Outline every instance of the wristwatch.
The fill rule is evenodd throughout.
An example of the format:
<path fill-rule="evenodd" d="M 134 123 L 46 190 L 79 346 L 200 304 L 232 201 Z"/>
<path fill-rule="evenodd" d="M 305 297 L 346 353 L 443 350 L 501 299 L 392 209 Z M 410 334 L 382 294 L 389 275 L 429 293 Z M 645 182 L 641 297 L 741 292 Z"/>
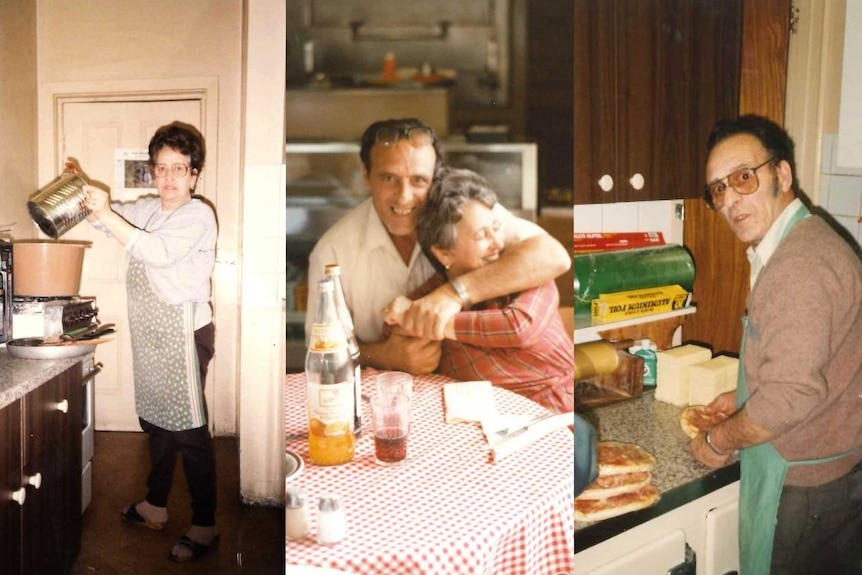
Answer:
<path fill-rule="evenodd" d="M 471 300 L 469 295 L 466 289 L 463 285 L 458 278 L 453 278 L 449 282 L 455 290 L 457 294 L 461 301 L 463 311 L 464 310 L 469 310 L 471 306 Z"/>

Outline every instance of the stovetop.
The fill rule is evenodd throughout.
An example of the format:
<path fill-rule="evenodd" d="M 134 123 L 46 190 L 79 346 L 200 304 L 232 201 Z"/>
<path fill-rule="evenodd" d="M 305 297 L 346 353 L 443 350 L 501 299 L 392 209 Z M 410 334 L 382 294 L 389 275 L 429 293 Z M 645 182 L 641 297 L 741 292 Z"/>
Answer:
<path fill-rule="evenodd" d="M 98 309 L 94 298 L 76 296 L 60 297 L 14 296 L 11 303 L 12 319 L 12 333 L 15 338 L 26 337 L 45 337 L 57 335 L 85 327 L 98 322 L 97 317 Z"/>

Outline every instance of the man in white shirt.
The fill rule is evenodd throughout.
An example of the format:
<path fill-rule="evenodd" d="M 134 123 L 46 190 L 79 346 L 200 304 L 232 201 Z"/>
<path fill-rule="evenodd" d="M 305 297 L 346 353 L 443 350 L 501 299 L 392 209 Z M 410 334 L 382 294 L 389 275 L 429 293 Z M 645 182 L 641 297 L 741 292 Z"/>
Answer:
<path fill-rule="evenodd" d="M 439 287 L 412 305 L 402 326 L 410 335 L 395 333 L 383 338 L 383 310 L 397 295 L 407 295 L 430 279 L 435 272 L 418 245 L 414 218 L 422 205 L 442 160 L 433 129 L 417 119 L 396 119 L 375 122 L 363 134 L 360 153 L 365 184 L 372 196 L 351 211 L 321 237 L 311 254 L 308 278 L 310 307 L 317 304 L 317 282 L 322 278 L 325 264 L 340 264 L 345 298 L 352 315 L 360 345 L 362 365 L 382 369 L 407 371 L 415 374 L 432 372 L 437 366 L 444 326 L 452 316 L 475 301 L 482 301 L 542 284 L 567 271 L 571 262 L 569 251 L 535 224 L 516 217 L 498 205 L 506 240 L 506 248 L 498 260 Z M 306 323 L 306 334 L 313 319 L 309 314 Z"/>

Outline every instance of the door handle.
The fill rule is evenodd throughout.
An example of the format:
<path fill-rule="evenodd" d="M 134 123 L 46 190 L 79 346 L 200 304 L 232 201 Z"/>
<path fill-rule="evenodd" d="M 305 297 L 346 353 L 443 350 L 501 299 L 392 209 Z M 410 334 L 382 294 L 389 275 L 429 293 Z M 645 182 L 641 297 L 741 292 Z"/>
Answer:
<path fill-rule="evenodd" d="M 37 472 L 36 474 L 28 478 L 28 483 L 32 486 L 37 490 L 39 490 L 41 486 L 42 480 L 42 476 L 40 472 Z"/>
<path fill-rule="evenodd" d="M 23 486 L 21 488 L 13 492 L 11 498 L 22 507 L 26 499 L 26 490 Z"/>
<path fill-rule="evenodd" d="M 671 568 L 667 571 L 666 575 L 695 575 L 696 571 L 696 554 L 687 542 L 685 545 L 685 558 L 684 562 Z"/>
<path fill-rule="evenodd" d="M 68 413 L 69 403 L 67 399 L 64 399 L 57 404 L 57 410 L 62 412 L 63 414 Z"/>
<path fill-rule="evenodd" d="M 598 180 L 598 184 L 602 191 L 607 192 L 612 191 L 614 183 L 613 179 L 609 174 L 605 174 Z"/>

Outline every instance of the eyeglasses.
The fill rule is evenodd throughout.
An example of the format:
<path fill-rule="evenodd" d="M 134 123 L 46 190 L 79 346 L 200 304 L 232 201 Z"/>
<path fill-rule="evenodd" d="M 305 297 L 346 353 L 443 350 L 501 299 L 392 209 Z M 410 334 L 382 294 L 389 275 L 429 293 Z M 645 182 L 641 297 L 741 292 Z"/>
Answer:
<path fill-rule="evenodd" d="M 189 172 L 190 166 L 186 164 L 174 164 L 169 166 L 165 164 L 155 164 L 153 167 L 153 172 L 156 178 L 165 178 L 169 174 L 175 178 L 181 178 L 186 176 Z"/>
<path fill-rule="evenodd" d="M 757 170 L 773 161 L 775 159 L 774 155 L 758 166 L 742 168 L 731 173 L 726 176 L 706 185 L 703 191 L 704 199 L 708 207 L 713 210 L 719 210 L 724 206 L 725 196 L 728 187 L 733 188 L 738 194 L 745 195 L 749 195 L 757 191 L 759 187 L 759 181 L 756 174 Z"/>
<path fill-rule="evenodd" d="M 408 139 L 413 146 L 431 145 L 437 140 L 432 128 L 421 126 L 406 127 L 382 126 L 377 132 L 375 136 L 375 142 L 386 146 L 395 145 L 399 141 L 403 139 Z"/>

